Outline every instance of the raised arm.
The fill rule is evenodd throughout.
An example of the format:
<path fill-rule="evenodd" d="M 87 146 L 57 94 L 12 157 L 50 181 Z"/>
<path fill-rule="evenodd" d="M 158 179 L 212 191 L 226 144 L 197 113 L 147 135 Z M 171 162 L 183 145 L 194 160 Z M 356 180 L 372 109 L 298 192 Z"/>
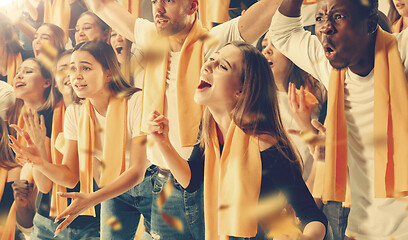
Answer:
<path fill-rule="evenodd" d="M 239 30 L 242 38 L 247 42 L 252 43 L 259 39 L 268 29 L 270 25 L 271 20 L 274 14 L 280 5 L 283 0 L 261 0 L 250 7 L 243 15 L 239 20 Z"/>
<path fill-rule="evenodd" d="M 96 14 L 112 28 L 116 30 L 119 34 L 123 36 L 129 40 L 135 43 L 134 34 L 134 26 L 136 19 L 136 17 L 130 13 L 123 7 L 119 3 L 114 0 L 88 0 L 89 5 L 92 10 Z"/>
<path fill-rule="evenodd" d="M 298 17 L 300 16 L 301 8 L 303 1 L 304 0 L 283 0 L 283 1 L 279 8 L 280 13 L 288 17 Z"/>

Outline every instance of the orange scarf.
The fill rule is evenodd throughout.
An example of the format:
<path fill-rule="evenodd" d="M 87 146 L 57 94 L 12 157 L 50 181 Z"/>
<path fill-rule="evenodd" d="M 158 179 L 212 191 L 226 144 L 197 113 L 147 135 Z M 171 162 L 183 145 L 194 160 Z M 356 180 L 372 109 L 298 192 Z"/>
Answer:
<path fill-rule="evenodd" d="M 400 17 L 400 19 L 393 23 L 392 28 L 392 32 L 394 33 L 398 33 L 402 31 L 403 23 L 403 17 Z"/>
<path fill-rule="evenodd" d="M 200 20 L 205 27 L 210 28 L 212 27 L 213 22 L 220 23 L 221 23 L 225 22 L 229 20 L 229 14 L 228 9 L 229 11 L 230 0 L 213 0 L 209 1 L 205 0 L 199 0 L 199 15 Z"/>
<path fill-rule="evenodd" d="M 58 151 L 55 146 L 56 140 L 59 134 L 63 132 L 65 109 L 64 102 L 61 100 L 55 107 L 53 112 L 53 116 L 51 140 L 51 155 L 53 164 L 62 164 L 63 154 Z M 66 188 L 62 186 L 58 185 L 53 182 L 50 210 L 50 216 L 57 216 L 64 211 L 67 207 L 67 199 L 57 195 L 57 192 L 66 192 Z"/>
<path fill-rule="evenodd" d="M 205 235 L 207 240 L 222 239 L 228 239 L 227 236 L 244 237 L 254 237 L 257 232 L 257 222 L 248 216 L 246 209 L 251 206 L 257 206 L 260 192 L 262 173 L 262 167 L 259 147 L 257 138 L 247 135 L 232 121 L 227 134 L 221 157 L 215 122 L 213 120 L 210 137 L 212 145 L 205 147 L 204 191 L 205 227 Z M 219 210 L 221 206 L 224 206 L 222 210 Z"/>
<path fill-rule="evenodd" d="M 44 3 L 44 23 L 51 23 L 56 25 L 60 27 L 65 33 L 66 39 L 68 39 L 69 33 L 68 31 L 69 27 L 71 12 L 70 1 L 68 0 L 53 0 L 52 4 L 50 0 L 45 0 Z"/>
<path fill-rule="evenodd" d="M 17 72 L 17 69 L 22 62 L 22 59 L 21 54 L 16 55 L 10 54 L 8 54 L 7 59 L 7 83 L 11 85 L 13 85 L 13 81 L 15 76 Z"/>
<path fill-rule="evenodd" d="M 378 28 L 375 50 L 374 81 L 374 139 L 386 139 L 386 144 L 376 144 L 374 153 L 375 169 L 374 181 L 375 191 L 375 197 L 379 198 L 392 197 L 396 194 L 408 195 L 408 160 L 408 149 L 405 145 L 408 140 L 408 110 L 408 92 L 404 70 L 398 49 L 398 44 L 395 37 Z M 327 120 L 325 175 L 323 198 L 327 200 L 344 201 L 346 193 L 347 171 L 347 128 L 344 104 L 344 91 L 345 69 L 340 71 L 333 69 L 331 75 L 329 86 Z"/>
<path fill-rule="evenodd" d="M 195 90 L 199 81 L 201 67 L 204 62 L 204 41 L 197 41 L 201 36 L 207 32 L 196 18 L 195 22 L 182 46 L 178 68 L 177 81 L 177 95 L 181 145 L 184 147 L 195 145 L 197 137 L 199 131 L 199 127 L 203 111 L 202 107 L 194 102 L 194 98 Z M 145 75 L 143 85 L 142 112 L 141 127 L 141 132 L 147 132 L 147 121 L 152 111 L 156 110 L 163 114 L 164 110 L 165 92 L 166 79 L 167 75 L 169 58 L 169 52 L 168 45 L 164 46 L 160 41 L 162 51 L 165 51 L 163 58 L 157 61 L 148 61 L 145 71 Z"/>
<path fill-rule="evenodd" d="M 101 166 L 100 187 L 107 185 L 116 179 L 121 173 L 125 171 L 125 156 L 127 125 L 127 98 L 118 98 L 111 96 L 107 111 L 104 135 L 105 142 L 103 148 L 103 159 L 101 159 Z M 86 99 L 82 105 L 79 121 L 79 131 L 78 140 L 79 160 L 80 182 L 80 192 L 88 194 L 93 192 L 93 170 L 95 133 L 95 116 L 94 109 L 89 99 Z M 85 215 L 91 215 L 95 216 L 95 211 L 93 207 L 84 212 Z"/>

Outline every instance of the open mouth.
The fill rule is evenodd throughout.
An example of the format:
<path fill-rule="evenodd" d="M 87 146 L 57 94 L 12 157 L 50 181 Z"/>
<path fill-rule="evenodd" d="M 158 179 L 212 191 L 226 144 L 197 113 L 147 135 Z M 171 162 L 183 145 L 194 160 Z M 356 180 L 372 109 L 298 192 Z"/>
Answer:
<path fill-rule="evenodd" d="M 273 62 L 272 61 L 268 61 L 269 66 L 272 67 L 273 66 Z"/>
<path fill-rule="evenodd" d="M 88 86 L 85 84 L 75 84 L 75 88 L 79 90 L 83 89 L 84 88 Z"/>
<path fill-rule="evenodd" d="M 162 25 L 166 24 L 167 22 L 168 24 L 168 19 L 160 18 L 156 20 L 157 24 Z"/>
<path fill-rule="evenodd" d="M 212 86 L 209 82 L 202 78 L 200 78 L 200 82 L 197 88 L 200 89 L 210 88 Z"/>
<path fill-rule="evenodd" d="M 404 8 L 405 4 L 400 3 L 396 3 L 398 4 L 395 4 L 396 8 L 398 8 L 399 9 Z"/>
<path fill-rule="evenodd" d="M 17 82 L 15 85 L 15 89 L 18 89 L 22 87 L 26 86 L 26 84 L 21 82 Z"/>
<path fill-rule="evenodd" d="M 117 47 L 116 50 L 117 53 L 120 54 L 121 54 L 121 53 L 123 49 L 123 47 Z"/>
<path fill-rule="evenodd" d="M 71 86 L 71 81 L 70 80 L 66 80 L 68 81 L 64 82 L 64 85 L 67 86 Z"/>
<path fill-rule="evenodd" d="M 325 55 L 328 60 L 333 60 L 335 56 L 336 52 L 331 46 L 327 45 L 324 48 L 325 52 Z"/>

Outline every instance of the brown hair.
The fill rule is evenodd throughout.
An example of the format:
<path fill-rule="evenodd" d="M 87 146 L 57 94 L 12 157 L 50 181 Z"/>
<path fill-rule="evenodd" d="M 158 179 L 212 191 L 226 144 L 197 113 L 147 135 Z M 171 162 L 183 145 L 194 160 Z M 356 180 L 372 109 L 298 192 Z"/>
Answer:
<path fill-rule="evenodd" d="M 112 75 L 112 79 L 109 83 L 109 87 L 111 91 L 117 95 L 119 94 L 129 98 L 133 93 L 141 90 L 138 88 L 132 87 L 125 78 L 122 73 L 115 53 L 111 46 L 105 42 L 101 41 L 95 41 L 97 42 L 90 41 L 79 43 L 75 48 L 73 52 L 78 51 L 84 51 L 88 52 L 101 64 L 103 68 L 110 71 Z"/>
<path fill-rule="evenodd" d="M 39 109 L 36 109 L 36 111 L 42 111 L 48 109 L 53 109 L 57 103 L 61 100 L 62 97 L 56 87 L 55 80 L 52 73 L 36 58 L 28 58 L 23 62 L 31 60 L 36 63 L 40 69 L 41 76 L 45 79 L 50 80 L 50 86 L 44 90 L 43 97 L 45 100 L 44 104 L 41 105 Z M 7 112 L 7 119 L 10 124 L 17 124 L 19 115 L 24 104 L 24 101 L 20 99 L 16 99 L 15 105 L 10 106 Z M 12 135 L 15 135 L 15 131 L 11 130 Z"/>
<path fill-rule="evenodd" d="M 238 48 L 242 52 L 243 65 L 243 69 L 241 77 L 242 88 L 242 92 L 232 112 L 232 119 L 237 126 L 247 134 L 259 136 L 265 134 L 276 138 L 282 144 L 276 144 L 279 151 L 289 160 L 299 164 L 298 156 L 290 141 L 282 124 L 279 111 L 276 86 L 271 79 L 273 79 L 273 74 L 266 59 L 261 52 L 251 45 L 243 42 L 232 42 L 226 45 L 232 45 Z M 210 134 L 212 114 L 206 109 L 202 120 L 201 147 L 210 143 Z"/>
<path fill-rule="evenodd" d="M 90 11 L 86 11 L 88 12 L 84 12 L 79 16 L 77 21 L 82 17 L 86 15 L 91 16 L 95 21 L 99 27 L 100 27 L 106 38 L 106 42 L 109 38 L 109 34 L 111 29 L 108 24 L 107 24 L 100 18 L 94 13 Z"/>
<path fill-rule="evenodd" d="M 0 119 L 0 168 L 6 169 L 9 170 L 13 168 L 18 166 L 18 165 L 14 160 L 14 156 L 10 147 L 9 146 L 8 128 L 5 122 L 1 117 Z"/>
<path fill-rule="evenodd" d="M 388 13 L 388 17 L 392 24 L 394 23 L 401 18 L 401 16 L 396 9 L 394 4 L 393 0 L 389 0 L 389 5 L 390 7 Z"/>
<path fill-rule="evenodd" d="M 54 36 L 54 43 L 53 43 L 59 54 L 65 50 L 66 40 L 66 36 L 64 31 L 58 26 L 54 24 L 50 23 L 43 23 L 39 28 L 43 26 L 46 26 L 53 32 Z"/>

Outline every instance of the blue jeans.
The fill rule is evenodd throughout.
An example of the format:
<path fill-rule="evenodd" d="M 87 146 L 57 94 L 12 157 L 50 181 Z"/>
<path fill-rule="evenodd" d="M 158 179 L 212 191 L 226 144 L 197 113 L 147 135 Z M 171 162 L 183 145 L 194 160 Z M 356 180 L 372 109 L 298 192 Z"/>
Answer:
<path fill-rule="evenodd" d="M 156 166 L 152 165 L 146 171 L 144 180 L 142 182 L 126 192 L 112 199 L 110 199 L 101 203 L 101 239 L 125 240 L 129 239 L 133 240 L 138 226 L 141 214 L 143 214 L 145 221 L 144 223 L 146 231 L 149 232 L 150 230 L 151 208 L 152 204 L 152 178 L 156 171 Z M 118 222 L 122 228 L 115 230 L 114 226 L 105 223 L 109 217 L 114 217 Z"/>
<path fill-rule="evenodd" d="M 341 202 L 329 201 L 327 203 L 323 205 L 322 210 L 324 214 L 325 214 L 327 218 L 333 234 L 333 240 L 344 240 L 345 238 L 345 233 L 347 226 L 348 220 L 348 216 L 351 208 L 347 208 L 343 207 Z"/>
<path fill-rule="evenodd" d="M 100 227 L 97 221 L 84 225 L 79 228 L 69 226 L 65 229 L 54 239 L 54 234 L 57 227 L 61 221 L 58 223 L 54 223 L 54 221 L 41 215 L 37 213 L 34 217 L 33 222 L 34 226 L 30 235 L 30 239 L 53 240 L 55 239 L 60 240 L 64 240 L 68 239 L 73 240 L 82 239 L 86 240 L 90 239 L 91 240 L 96 240 L 100 239 L 99 231 Z M 80 215 L 77 219 L 82 217 Z"/>
<path fill-rule="evenodd" d="M 195 193 L 189 193 L 182 188 L 175 180 L 168 170 L 159 169 L 155 178 L 153 191 L 152 214 L 151 222 L 152 224 L 151 233 L 153 240 L 205 240 L 204 221 L 204 212 L 203 185 Z M 160 211 L 157 202 L 159 195 L 167 181 L 171 181 L 173 185 L 173 190 L 172 195 L 168 198 Z M 183 230 L 179 231 L 174 228 L 165 222 L 162 217 L 161 211 L 172 217 L 179 219 L 182 222 Z"/>

